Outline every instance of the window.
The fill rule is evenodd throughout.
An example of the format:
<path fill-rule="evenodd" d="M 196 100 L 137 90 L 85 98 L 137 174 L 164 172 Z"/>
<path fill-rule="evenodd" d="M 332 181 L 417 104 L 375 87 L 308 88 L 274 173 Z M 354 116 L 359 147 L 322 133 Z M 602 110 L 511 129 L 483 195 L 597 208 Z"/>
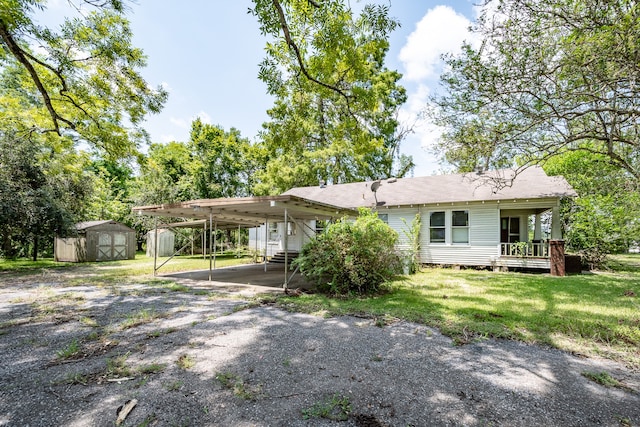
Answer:
<path fill-rule="evenodd" d="M 296 235 L 296 223 L 294 222 L 289 221 L 288 223 L 287 221 L 287 235 L 290 236 Z"/>
<path fill-rule="evenodd" d="M 268 236 L 269 234 L 269 240 L 272 241 L 278 240 L 278 228 L 277 223 L 273 222 L 274 223 L 269 223 L 269 231 Z"/>
<path fill-rule="evenodd" d="M 388 224 L 388 214 L 382 214 L 378 213 L 378 218 L 384 222 L 384 223 Z"/>
<path fill-rule="evenodd" d="M 468 211 L 464 210 L 465 211 L 452 211 L 452 243 L 469 243 L 469 218 Z"/>
<path fill-rule="evenodd" d="M 445 243 L 445 211 L 439 211 L 437 212 L 432 212 L 430 215 L 430 224 L 429 222 L 430 230 L 430 243 Z"/>

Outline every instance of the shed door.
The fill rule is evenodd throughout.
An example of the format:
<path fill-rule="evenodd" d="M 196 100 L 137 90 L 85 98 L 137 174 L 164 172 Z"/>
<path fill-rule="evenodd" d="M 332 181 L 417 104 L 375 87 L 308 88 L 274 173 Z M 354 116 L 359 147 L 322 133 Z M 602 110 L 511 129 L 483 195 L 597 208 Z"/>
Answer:
<path fill-rule="evenodd" d="M 127 252 L 126 247 L 126 233 L 98 233 L 97 261 L 119 260 L 126 259 Z"/>
<path fill-rule="evenodd" d="M 113 252 L 112 252 L 114 260 L 123 260 L 127 258 L 126 241 L 127 243 L 126 234 L 124 233 L 114 233 L 113 238 Z"/>

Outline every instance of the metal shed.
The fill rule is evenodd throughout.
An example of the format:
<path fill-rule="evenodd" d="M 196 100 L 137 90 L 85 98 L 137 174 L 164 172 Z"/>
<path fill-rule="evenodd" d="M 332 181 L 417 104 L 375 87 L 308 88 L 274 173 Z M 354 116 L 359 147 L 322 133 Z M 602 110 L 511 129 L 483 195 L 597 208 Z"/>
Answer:
<path fill-rule="evenodd" d="M 56 237 L 54 247 L 54 256 L 56 261 L 63 262 L 86 262 L 134 259 L 136 248 L 136 235 L 135 230 L 113 220 L 83 222 L 76 224 L 77 236 L 69 237 Z"/>
<path fill-rule="evenodd" d="M 156 230 L 152 230 L 147 233 L 147 240 L 146 257 L 155 257 L 155 251 L 157 247 L 157 256 L 164 257 L 172 256 L 175 251 L 175 233 L 169 229 L 164 228 Z M 158 242 L 155 241 L 157 235 Z"/>

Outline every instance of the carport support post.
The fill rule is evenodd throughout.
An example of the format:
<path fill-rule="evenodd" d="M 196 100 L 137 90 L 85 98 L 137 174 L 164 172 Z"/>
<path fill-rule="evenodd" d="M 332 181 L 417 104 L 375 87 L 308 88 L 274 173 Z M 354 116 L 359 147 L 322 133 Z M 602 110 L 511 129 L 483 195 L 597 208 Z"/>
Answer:
<path fill-rule="evenodd" d="M 216 247 L 217 241 L 216 243 L 217 233 L 217 222 L 218 221 L 214 222 L 214 226 L 213 243 L 213 269 L 215 269 L 216 265 Z"/>
<path fill-rule="evenodd" d="M 285 278 L 284 283 L 284 289 L 288 289 L 288 212 L 286 207 L 284 210 L 284 248 L 285 253 L 284 256 L 285 263 L 284 261 L 284 274 Z"/>
<path fill-rule="evenodd" d="M 203 226 L 203 230 L 201 236 L 201 245 L 202 249 L 203 259 L 206 260 L 206 236 L 207 226 L 206 221 L 205 219 Z"/>
<path fill-rule="evenodd" d="M 156 269 L 157 263 L 157 256 L 158 238 L 157 217 L 158 216 L 154 217 L 154 249 L 153 247 L 154 253 L 154 273 L 153 271 L 154 278 L 157 274 L 157 267 Z"/>
<path fill-rule="evenodd" d="M 259 227 L 256 227 L 255 230 L 255 251 L 256 257 L 254 261 L 255 262 L 257 263 L 258 251 L 258 243 L 259 231 Z"/>
<path fill-rule="evenodd" d="M 213 224 L 213 216 L 212 212 L 210 212 L 209 219 L 209 270 L 209 281 L 212 281 L 212 240 L 213 234 L 212 236 Z"/>
<path fill-rule="evenodd" d="M 267 269 L 267 260 L 268 240 L 268 233 L 269 225 L 268 218 L 269 217 L 265 218 L 265 248 L 263 262 L 264 260 L 264 270 L 266 273 Z"/>

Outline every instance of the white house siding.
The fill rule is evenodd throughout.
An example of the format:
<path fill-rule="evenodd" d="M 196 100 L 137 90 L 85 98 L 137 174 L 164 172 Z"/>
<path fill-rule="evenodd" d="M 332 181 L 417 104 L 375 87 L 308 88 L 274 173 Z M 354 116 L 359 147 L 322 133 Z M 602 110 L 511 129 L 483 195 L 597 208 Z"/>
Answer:
<path fill-rule="evenodd" d="M 522 216 L 522 221 L 526 221 L 526 216 L 540 209 L 549 209 L 557 205 L 555 198 L 530 201 L 501 201 L 424 205 L 412 207 L 383 207 L 378 209 L 378 214 L 387 215 L 387 223 L 398 232 L 399 240 L 397 247 L 400 251 L 410 249 L 409 238 L 407 234 L 417 213 L 421 213 L 420 248 L 420 262 L 428 264 L 487 266 L 525 267 L 536 268 L 549 268 L 549 259 L 525 259 L 518 257 L 500 257 L 500 217 L 506 213 L 515 216 Z M 451 216 L 450 211 L 468 210 L 469 214 L 469 244 L 451 243 Z M 429 243 L 430 231 L 429 214 L 434 211 L 446 211 L 446 243 Z M 277 239 L 270 239 L 267 246 L 267 257 L 284 249 L 283 242 L 284 223 L 280 222 L 278 226 Z M 299 250 L 308 239 L 298 223 L 295 235 L 289 237 L 288 250 Z M 257 235 L 257 248 L 260 253 L 264 252 L 264 240 L 265 232 L 264 225 L 259 228 Z M 255 229 L 250 229 L 250 248 L 256 248 Z M 308 225 L 312 230 L 315 226 L 315 221 L 307 221 Z M 520 225 L 526 231 L 526 222 Z"/>
<path fill-rule="evenodd" d="M 421 231 L 421 262 L 426 263 L 453 265 L 476 265 L 489 266 L 498 256 L 498 245 L 500 237 L 499 226 L 499 211 L 494 203 L 474 205 L 470 204 L 461 204 L 421 207 L 423 217 Z M 469 214 L 469 244 L 451 243 L 450 224 L 450 213 L 454 210 L 467 210 Z M 434 211 L 446 211 L 446 243 L 430 243 L 429 238 L 430 233 L 429 214 Z"/>
<path fill-rule="evenodd" d="M 410 230 L 412 222 L 419 211 L 417 207 L 415 208 L 400 208 L 378 209 L 378 214 L 388 214 L 388 225 L 398 233 L 398 241 L 397 248 L 402 251 L 410 249 Z"/>
<path fill-rule="evenodd" d="M 300 251 L 302 247 L 310 238 L 306 234 L 312 235 L 315 228 L 315 221 L 296 221 L 295 226 L 295 234 L 288 235 L 287 247 L 289 251 Z M 269 257 L 274 255 L 278 252 L 284 250 L 284 240 L 285 226 L 284 222 L 276 222 L 276 233 L 267 232 L 267 251 L 266 255 Z M 265 224 L 259 227 L 249 229 L 249 249 L 257 249 L 258 253 L 263 254 L 265 250 Z M 269 228 L 273 227 L 270 222 Z"/>

